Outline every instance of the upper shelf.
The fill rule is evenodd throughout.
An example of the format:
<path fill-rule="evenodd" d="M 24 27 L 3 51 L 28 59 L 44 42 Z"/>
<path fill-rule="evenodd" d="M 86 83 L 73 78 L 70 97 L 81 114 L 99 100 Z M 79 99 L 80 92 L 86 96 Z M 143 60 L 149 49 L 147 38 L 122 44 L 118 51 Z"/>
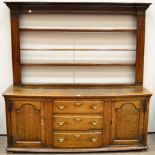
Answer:
<path fill-rule="evenodd" d="M 89 29 L 91 28 L 87 29 L 89 28 L 81 29 L 82 28 L 78 29 L 72 28 L 73 29 L 63 28 L 20 28 L 20 31 L 46 31 L 61 32 L 136 32 L 136 29 L 115 29 L 117 28 L 113 29 L 91 29 L 93 28 Z"/>
<path fill-rule="evenodd" d="M 135 66 L 135 64 L 131 63 L 123 63 L 117 64 L 119 63 L 108 64 L 94 63 L 23 63 L 20 65 L 25 66 Z"/>
<path fill-rule="evenodd" d="M 120 51 L 136 51 L 136 49 L 122 48 L 123 49 L 119 48 L 86 48 L 88 49 L 84 48 L 39 48 L 41 49 L 37 48 L 22 48 L 19 50 L 26 51 L 117 51 L 115 52 Z"/>

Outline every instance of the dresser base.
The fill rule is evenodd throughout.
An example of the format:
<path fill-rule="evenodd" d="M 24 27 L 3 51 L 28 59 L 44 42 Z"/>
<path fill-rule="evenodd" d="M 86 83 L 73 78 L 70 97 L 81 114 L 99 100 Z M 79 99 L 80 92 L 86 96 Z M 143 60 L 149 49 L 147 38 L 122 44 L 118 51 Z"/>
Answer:
<path fill-rule="evenodd" d="M 13 86 L 6 91 L 4 96 L 6 101 L 7 123 L 8 152 L 40 152 L 45 153 L 58 152 L 62 153 L 64 152 L 68 153 L 89 152 L 99 152 L 122 151 L 143 150 L 147 150 L 147 133 L 149 105 L 149 100 L 151 95 L 144 87 L 128 87 L 116 88 L 110 87 L 106 88 L 86 89 L 57 89 L 37 88 L 35 89 L 27 87 L 17 87 Z M 53 94 L 60 92 L 59 96 Z M 75 94 L 80 94 L 80 96 L 76 96 Z M 16 96 L 16 92 L 18 92 L 18 96 Z M 64 97 L 60 95 L 64 93 Z"/>
<path fill-rule="evenodd" d="M 111 152 L 132 151 L 138 151 L 147 150 L 148 148 L 148 146 L 134 146 L 128 147 L 130 146 L 123 146 L 125 147 L 119 146 L 121 147 L 117 146 L 119 147 L 109 147 L 101 148 L 85 149 L 58 149 L 44 148 L 40 149 L 34 148 L 9 148 L 8 146 L 7 150 L 6 148 L 7 152 L 15 152 L 30 153 L 53 153 L 51 152 L 56 153 L 73 153 L 84 152 L 82 153 L 89 152 Z"/>

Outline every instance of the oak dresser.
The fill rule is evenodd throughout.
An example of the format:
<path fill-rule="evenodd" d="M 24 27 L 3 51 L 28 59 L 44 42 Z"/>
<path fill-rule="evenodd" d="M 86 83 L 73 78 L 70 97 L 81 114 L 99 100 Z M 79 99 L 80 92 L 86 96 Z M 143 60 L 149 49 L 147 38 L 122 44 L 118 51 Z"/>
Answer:
<path fill-rule="evenodd" d="M 144 46 L 145 35 L 145 11 L 149 7 L 150 3 L 60 3 L 38 2 L 5 2 L 10 9 L 11 18 L 12 53 L 13 79 L 13 84 L 3 93 L 6 103 L 7 133 L 7 151 L 12 152 L 90 152 L 113 151 L 138 150 L 147 149 L 147 133 L 149 109 L 149 104 L 151 93 L 143 87 Z M 117 60 L 119 51 L 123 55 L 121 59 Z M 56 55 L 60 53 L 58 62 Z M 64 58 L 59 58 L 64 54 Z M 71 71 L 66 70 L 71 67 Z M 86 61 L 83 60 L 91 57 Z M 82 60 L 81 56 L 85 56 Z M 107 62 L 112 58 L 111 62 Z M 44 56 L 49 52 L 46 57 Z"/>

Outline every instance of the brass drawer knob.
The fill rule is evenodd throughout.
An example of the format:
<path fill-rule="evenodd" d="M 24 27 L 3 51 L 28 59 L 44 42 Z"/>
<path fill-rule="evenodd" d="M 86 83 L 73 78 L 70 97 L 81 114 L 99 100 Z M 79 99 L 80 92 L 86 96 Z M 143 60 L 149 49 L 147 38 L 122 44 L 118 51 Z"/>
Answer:
<path fill-rule="evenodd" d="M 63 105 L 59 105 L 59 109 L 62 110 L 64 110 L 65 106 Z"/>
<path fill-rule="evenodd" d="M 76 102 L 75 105 L 78 106 L 82 105 L 82 103 L 80 102 Z"/>
<path fill-rule="evenodd" d="M 41 126 L 44 126 L 44 119 L 41 119 Z"/>
<path fill-rule="evenodd" d="M 79 122 L 83 119 L 79 118 L 75 118 L 74 120 L 78 122 Z"/>
<path fill-rule="evenodd" d="M 58 122 L 59 126 L 63 126 L 65 122 Z"/>
<path fill-rule="evenodd" d="M 91 122 L 93 126 L 96 126 L 98 124 L 96 123 L 98 122 L 94 121 L 92 122 Z"/>
<path fill-rule="evenodd" d="M 98 108 L 94 105 L 93 104 L 92 109 L 96 110 Z"/>
<path fill-rule="evenodd" d="M 57 140 L 61 143 L 62 143 L 66 140 L 64 138 L 60 138 Z"/>
<path fill-rule="evenodd" d="M 15 110 L 19 113 L 22 111 L 19 109 Z M 35 110 L 35 112 L 38 112 L 38 110 Z"/>
<path fill-rule="evenodd" d="M 79 134 L 75 134 L 75 137 L 78 138 L 81 136 Z"/>
<path fill-rule="evenodd" d="M 91 142 L 96 142 L 97 140 L 97 138 L 91 138 Z"/>

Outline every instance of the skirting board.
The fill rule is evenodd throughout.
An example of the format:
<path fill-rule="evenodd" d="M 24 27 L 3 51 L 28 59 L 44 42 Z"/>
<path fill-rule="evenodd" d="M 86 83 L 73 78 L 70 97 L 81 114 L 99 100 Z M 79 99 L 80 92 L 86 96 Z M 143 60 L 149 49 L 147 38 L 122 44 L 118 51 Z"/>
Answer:
<path fill-rule="evenodd" d="M 149 148 L 146 146 L 138 147 L 134 147 L 135 146 L 131 147 L 121 147 L 121 149 L 118 147 L 110 147 L 106 148 L 86 149 L 73 149 L 75 150 L 71 149 L 46 149 L 48 148 L 44 149 L 40 149 L 26 148 L 27 149 L 23 148 L 25 149 L 21 148 L 7 148 L 6 151 L 9 152 L 14 152 L 29 153 L 54 153 L 52 152 L 59 153 L 78 153 L 82 152 L 80 153 L 95 152 L 114 152 L 135 151 L 146 150 Z"/>

